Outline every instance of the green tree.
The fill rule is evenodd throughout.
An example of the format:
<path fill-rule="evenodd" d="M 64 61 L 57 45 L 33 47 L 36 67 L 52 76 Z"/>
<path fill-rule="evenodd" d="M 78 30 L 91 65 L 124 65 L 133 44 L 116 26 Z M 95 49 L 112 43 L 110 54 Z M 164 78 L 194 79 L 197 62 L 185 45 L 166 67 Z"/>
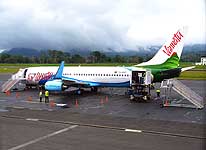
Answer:
<path fill-rule="evenodd" d="M 105 54 L 98 51 L 94 51 L 92 52 L 91 52 L 89 57 L 87 58 L 89 59 L 88 62 L 95 63 L 101 63 L 106 62 L 111 59 L 108 59 L 108 58 Z"/>
<path fill-rule="evenodd" d="M 130 56 L 129 59 L 129 61 L 127 62 L 132 63 L 137 63 L 137 64 L 142 62 L 143 61 L 141 57 L 137 56 Z"/>
<path fill-rule="evenodd" d="M 73 55 L 71 59 L 71 63 L 85 63 L 85 58 L 79 55 L 80 54 L 77 54 Z"/>
<path fill-rule="evenodd" d="M 126 62 L 125 59 L 125 57 L 118 55 L 117 55 L 113 58 L 113 62 L 117 63 L 121 63 Z"/>
<path fill-rule="evenodd" d="M 11 56 L 8 54 L 4 53 L 0 55 L 0 62 L 2 63 L 6 63 L 6 60 L 10 58 Z"/>

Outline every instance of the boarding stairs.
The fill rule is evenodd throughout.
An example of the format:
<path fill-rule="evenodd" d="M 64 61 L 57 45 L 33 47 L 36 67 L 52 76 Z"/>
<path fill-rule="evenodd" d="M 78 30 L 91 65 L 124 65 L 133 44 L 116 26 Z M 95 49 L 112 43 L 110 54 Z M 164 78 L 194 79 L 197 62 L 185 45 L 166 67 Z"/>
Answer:
<path fill-rule="evenodd" d="M 18 73 L 13 75 L 12 76 L 12 77 L 1 86 L 1 90 L 2 92 L 6 92 L 13 89 L 20 89 L 25 88 L 25 83 L 22 84 L 23 81 L 26 81 L 25 78 L 23 78 L 19 76 L 18 77 Z"/>
<path fill-rule="evenodd" d="M 161 86 L 161 88 L 167 88 L 167 90 L 171 92 L 171 88 L 172 89 L 176 92 L 182 96 L 186 99 L 193 104 L 194 107 L 191 108 L 196 108 L 200 109 L 204 108 L 204 103 L 203 98 L 191 89 L 185 85 L 181 82 L 176 79 L 168 79 L 170 80 L 166 80 L 162 81 Z M 188 107 L 189 105 L 178 104 L 172 103 L 168 104 L 167 102 L 167 106 L 179 106 L 184 107 L 184 106 Z M 164 83 L 165 81 L 166 83 L 166 84 Z"/>
<path fill-rule="evenodd" d="M 15 87 L 13 86 L 19 82 L 19 80 L 18 79 L 12 80 L 11 79 L 9 80 L 3 84 L 1 88 L 2 90 L 2 92 L 6 92 L 10 90 L 11 90 L 12 87 Z"/>

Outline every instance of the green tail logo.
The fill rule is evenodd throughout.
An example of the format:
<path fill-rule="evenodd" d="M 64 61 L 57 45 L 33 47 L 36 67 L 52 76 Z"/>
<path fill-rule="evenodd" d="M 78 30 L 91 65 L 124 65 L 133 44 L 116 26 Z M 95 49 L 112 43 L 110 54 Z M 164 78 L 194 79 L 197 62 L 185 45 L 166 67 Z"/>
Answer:
<path fill-rule="evenodd" d="M 174 52 L 171 57 L 167 59 L 164 63 L 156 65 L 153 65 L 143 66 L 143 68 L 156 69 L 170 69 L 177 68 L 179 65 L 179 60 L 180 60 L 176 52 Z"/>

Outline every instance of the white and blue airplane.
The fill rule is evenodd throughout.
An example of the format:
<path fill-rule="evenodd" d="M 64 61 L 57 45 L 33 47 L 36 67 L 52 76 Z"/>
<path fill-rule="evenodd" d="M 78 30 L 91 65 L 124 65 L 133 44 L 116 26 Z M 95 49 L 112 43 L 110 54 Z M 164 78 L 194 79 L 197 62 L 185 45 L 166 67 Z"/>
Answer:
<path fill-rule="evenodd" d="M 60 91 L 65 89 L 69 87 L 88 88 L 92 88 L 92 90 L 97 91 L 98 86 L 99 87 L 130 87 L 132 80 L 129 79 L 132 77 L 132 73 L 133 71 L 133 75 L 135 70 L 137 70 L 139 74 L 144 72 L 147 70 L 141 68 L 137 69 L 135 68 L 137 67 L 64 67 L 64 61 L 63 61 L 60 66 L 57 72 L 52 78 L 45 83 L 45 89 L 51 91 Z"/>

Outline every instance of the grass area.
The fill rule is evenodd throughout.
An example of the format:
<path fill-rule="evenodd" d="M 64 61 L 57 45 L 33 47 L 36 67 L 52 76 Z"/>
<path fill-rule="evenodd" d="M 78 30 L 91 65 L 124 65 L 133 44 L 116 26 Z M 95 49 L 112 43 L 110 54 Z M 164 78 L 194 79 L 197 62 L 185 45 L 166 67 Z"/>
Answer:
<path fill-rule="evenodd" d="M 65 66 L 80 66 L 78 65 L 85 66 L 128 66 L 137 65 L 134 63 L 91 63 L 85 64 L 87 63 L 82 64 L 78 63 L 79 64 L 75 63 L 71 63 L 73 64 L 65 64 Z M 17 67 L 21 68 L 22 66 L 22 68 L 31 67 L 46 66 L 58 66 L 61 64 L 6 64 L 0 63 L 0 67 Z"/>
<path fill-rule="evenodd" d="M 179 79 L 183 79 L 206 80 L 206 66 L 201 65 L 197 65 L 195 69 L 191 70 L 181 73 L 181 77 L 180 75 Z M 32 67 L 45 66 L 59 66 L 59 64 L 0 64 L 0 73 L 13 73 L 17 72 L 20 68 Z M 95 64 L 65 64 L 65 66 L 80 66 L 78 65 L 85 66 L 131 66 L 136 64 L 128 63 L 97 63 Z M 193 66 L 194 64 L 190 62 L 180 62 L 180 66 L 183 67 Z"/>
<path fill-rule="evenodd" d="M 6 66 L 2 67 L 0 67 L 0 73 L 14 73 L 18 71 L 19 69 L 20 68 L 22 67 L 18 67 L 12 68 L 14 67 L 10 68 L 12 67 L 9 68 Z"/>
<path fill-rule="evenodd" d="M 58 66 L 61 64 L 0 64 L 0 73 L 13 73 L 17 72 L 20 68 L 35 67 L 44 66 Z M 90 64 L 65 64 L 65 66 L 80 66 L 78 65 L 85 66 L 128 66 L 137 65 L 133 63 L 98 63 L 92 64 L 92 63 Z"/>
<path fill-rule="evenodd" d="M 65 64 L 65 66 L 80 66 L 78 65 L 85 66 L 129 66 L 136 65 L 136 63 L 93 63 L 85 64 L 87 63 L 82 64 L 78 63 L 78 64 L 76 63 L 74 64 Z M 59 66 L 59 64 L 12 64 L 0 63 L 0 67 L 15 67 L 22 68 L 31 67 L 46 66 Z M 191 62 L 180 62 L 180 66 L 183 67 L 194 66 L 195 64 Z M 206 65 L 198 65 L 197 64 L 196 69 L 206 69 Z"/>
<path fill-rule="evenodd" d="M 206 71 L 204 70 L 200 71 L 194 70 L 190 70 L 188 71 L 182 72 L 179 78 L 177 79 L 184 79 L 199 80 L 206 80 Z"/>
<path fill-rule="evenodd" d="M 191 62 L 180 62 L 180 66 L 183 67 L 195 66 L 195 64 Z M 196 66 L 193 70 L 205 69 L 206 71 L 206 65 L 196 65 Z"/>
<path fill-rule="evenodd" d="M 4 66 L 11 67 L 20 67 L 24 68 L 27 67 L 31 67 L 44 66 L 57 66 L 60 64 L 12 64 L 2 63 L 1 62 L 0 67 L 6 67 Z"/>

